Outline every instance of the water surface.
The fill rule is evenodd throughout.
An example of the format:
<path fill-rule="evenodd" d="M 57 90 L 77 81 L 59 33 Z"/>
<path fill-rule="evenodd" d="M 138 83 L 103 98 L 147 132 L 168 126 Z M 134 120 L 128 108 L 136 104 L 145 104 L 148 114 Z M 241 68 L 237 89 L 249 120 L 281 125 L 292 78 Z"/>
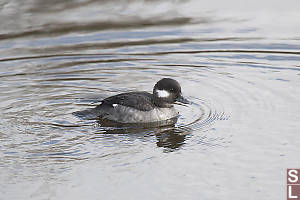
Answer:
<path fill-rule="evenodd" d="M 0 199 L 223 199 L 284 199 L 286 194 L 286 168 L 299 168 L 300 138 L 299 134 L 300 92 L 300 18 L 299 14 L 300 4 L 296 1 L 285 3 L 280 1 L 248 2 L 228 1 L 224 2 L 180 1 L 51 1 L 30 0 L 25 2 L 17 1 L 1 1 L 0 26 Z M 95 120 L 83 120 L 74 116 L 73 112 L 94 107 L 103 98 L 122 92 L 143 90 L 151 92 L 154 84 L 163 77 L 173 78 L 181 83 L 183 94 L 193 103 L 187 107 L 175 105 L 181 115 L 174 126 L 151 128 L 119 127 L 107 127 Z"/>

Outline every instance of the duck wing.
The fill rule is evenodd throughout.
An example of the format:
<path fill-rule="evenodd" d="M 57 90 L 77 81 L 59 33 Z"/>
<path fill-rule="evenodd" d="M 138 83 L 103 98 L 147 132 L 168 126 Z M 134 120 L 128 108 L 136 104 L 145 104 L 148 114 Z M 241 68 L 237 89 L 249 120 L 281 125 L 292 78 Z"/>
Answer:
<path fill-rule="evenodd" d="M 154 109 L 153 99 L 152 98 L 152 94 L 151 94 L 147 92 L 130 92 L 128 93 L 124 93 L 109 97 L 103 100 L 101 105 L 98 106 L 102 106 L 107 105 L 114 107 L 116 104 L 120 105 L 134 108 L 141 111 L 149 111 L 153 109 Z"/>

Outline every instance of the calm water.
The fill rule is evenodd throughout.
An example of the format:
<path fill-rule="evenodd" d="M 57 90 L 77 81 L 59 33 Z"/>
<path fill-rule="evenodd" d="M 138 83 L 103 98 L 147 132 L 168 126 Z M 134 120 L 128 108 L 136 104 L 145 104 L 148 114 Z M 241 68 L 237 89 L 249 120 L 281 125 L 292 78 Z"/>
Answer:
<path fill-rule="evenodd" d="M 300 168 L 300 104 L 300 1 L 254 1 L 248 2 L 232 1 L 124 1 L 84 1 L 0 0 L 0 9 L 0 199 L 150 199 L 241 199 L 280 200 L 286 197 L 286 168 Z M 83 120 L 73 116 L 72 112 L 94 107 L 102 98 L 122 92 L 141 90 L 152 91 L 153 84 L 163 77 L 174 78 L 181 83 L 184 95 L 194 104 L 187 107 L 176 106 L 181 115 L 175 126 L 159 128 L 106 127 L 93 120 Z"/>

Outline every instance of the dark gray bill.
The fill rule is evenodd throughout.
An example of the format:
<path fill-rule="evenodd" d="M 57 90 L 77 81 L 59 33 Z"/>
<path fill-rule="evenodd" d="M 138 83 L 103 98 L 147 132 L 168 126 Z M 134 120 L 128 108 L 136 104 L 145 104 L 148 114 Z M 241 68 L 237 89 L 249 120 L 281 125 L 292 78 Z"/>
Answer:
<path fill-rule="evenodd" d="M 182 96 L 179 96 L 176 100 L 176 101 L 181 103 L 184 104 L 190 104 L 190 102 Z"/>

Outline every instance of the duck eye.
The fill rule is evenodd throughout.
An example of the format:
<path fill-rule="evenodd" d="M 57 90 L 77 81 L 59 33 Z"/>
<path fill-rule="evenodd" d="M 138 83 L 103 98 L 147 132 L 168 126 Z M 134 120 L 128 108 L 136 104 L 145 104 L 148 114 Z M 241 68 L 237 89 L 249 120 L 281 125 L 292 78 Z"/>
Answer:
<path fill-rule="evenodd" d="M 172 88 L 168 91 L 173 92 L 175 92 L 175 90 L 176 89 Z"/>

